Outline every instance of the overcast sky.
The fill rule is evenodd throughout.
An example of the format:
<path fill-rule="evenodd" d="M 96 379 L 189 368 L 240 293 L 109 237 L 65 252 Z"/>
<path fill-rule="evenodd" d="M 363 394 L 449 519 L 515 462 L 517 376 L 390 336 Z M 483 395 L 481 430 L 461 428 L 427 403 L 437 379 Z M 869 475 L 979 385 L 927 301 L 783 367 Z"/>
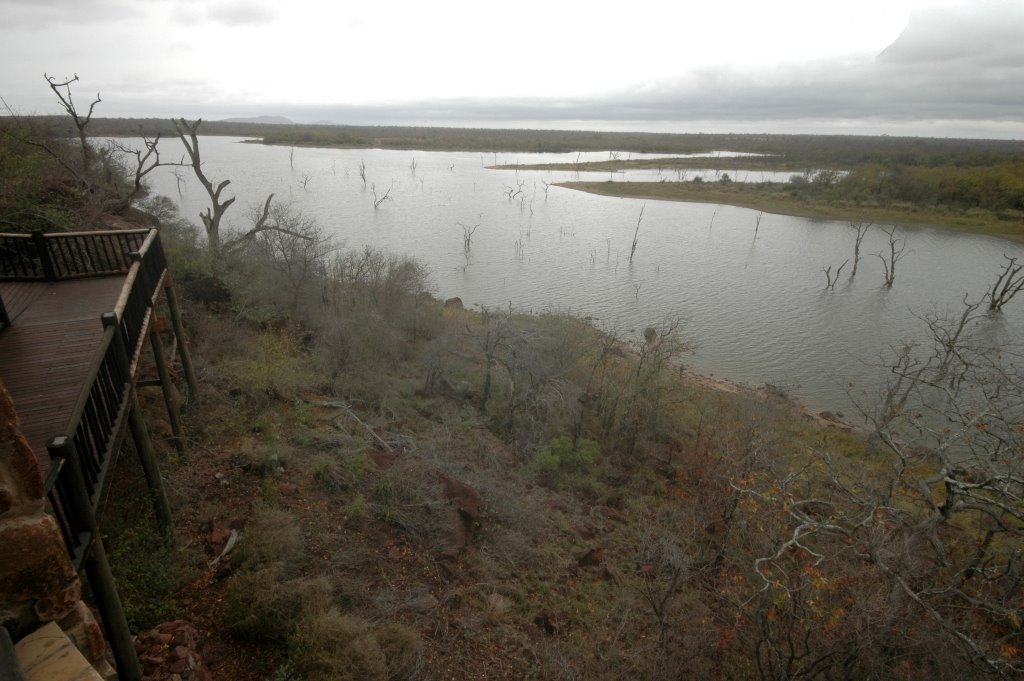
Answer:
<path fill-rule="evenodd" d="M 687 132 L 835 132 L 1024 138 L 1024 0 L 688 0 L 620 2 L 541 0 L 511 2 L 378 0 L 375 4 L 287 0 L 0 0 L 0 97 L 21 114 L 57 112 L 42 75 L 82 77 L 76 92 L 84 103 L 97 91 L 103 96 L 96 115 L 205 117 L 282 115 L 299 122 L 390 123 L 502 127 L 550 127 Z"/>

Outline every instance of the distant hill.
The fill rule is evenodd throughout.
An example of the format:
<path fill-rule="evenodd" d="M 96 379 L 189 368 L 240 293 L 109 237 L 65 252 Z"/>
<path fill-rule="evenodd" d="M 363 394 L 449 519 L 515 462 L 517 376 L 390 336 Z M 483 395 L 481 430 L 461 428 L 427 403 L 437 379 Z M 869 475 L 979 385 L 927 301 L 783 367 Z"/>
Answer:
<path fill-rule="evenodd" d="M 283 116 L 256 116 L 254 117 L 239 117 L 222 119 L 222 122 L 231 123 L 271 124 L 274 125 L 293 125 L 296 123 Z"/>

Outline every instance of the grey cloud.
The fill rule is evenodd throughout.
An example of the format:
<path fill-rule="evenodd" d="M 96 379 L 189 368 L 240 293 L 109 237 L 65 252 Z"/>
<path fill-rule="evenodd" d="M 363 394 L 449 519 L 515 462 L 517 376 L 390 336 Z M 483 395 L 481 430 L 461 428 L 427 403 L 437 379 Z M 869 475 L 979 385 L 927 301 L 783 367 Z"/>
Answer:
<path fill-rule="evenodd" d="M 81 25 L 129 20 L 142 16 L 144 12 L 139 3 L 128 0 L 55 0 L 44 2 L 37 0 L 1 0 L 0 5 L 0 12 L 4 17 L 4 28 L 20 28 L 46 26 Z"/>
<path fill-rule="evenodd" d="M 334 107 L 334 119 L 392 119 L 496 121 L 508 120 L 707 121 L 774 121 L 820 119 L 911 121 L 960 120 L 1021 122 L 1024 117 L 1024 6 L 1014 3 L 984 2 L 972 7 L 915 14 L 903 34 L 876 58 L 866 57 L 818 61 L 754 75 L 725 69 L 708 69 L 675 81 L 639 86 L 592 98 L 557 100 L 531 99 L 492 101 L 461 99 L 411 104 L 402 112 L 390 107 Z M 321 117 L 332 118 L 329 111 L 321 111 Z"/>
<path fill-rule="evenodd" d="M 253 2 L 249 0 L 234 0 L 227 2 L 217 2 L 208 7 L 207 14 L 210 20 L 223 25 L 232 27 L 239 26 L 252 26 L 269 24 L 275 19 L 276 14 L 269 6 L 261 2 Z"/>

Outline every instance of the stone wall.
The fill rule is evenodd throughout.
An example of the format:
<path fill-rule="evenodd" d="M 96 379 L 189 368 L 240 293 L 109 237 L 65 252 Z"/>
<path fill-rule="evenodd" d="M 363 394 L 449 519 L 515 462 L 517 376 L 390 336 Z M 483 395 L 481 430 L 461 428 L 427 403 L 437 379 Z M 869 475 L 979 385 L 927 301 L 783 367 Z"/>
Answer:
<path fill-rule="evenodd" d="M 99 626 L 81 601 L 81 583 L 68 555 L 56 521 L 45 511 L 44 484 L 34 454 L 20 432 L 14 405 L 2 382 L 0 382 L 0 548 L 0 624 L 5 625 L 15 638 L 19 638 L 46 622 L 57 620 L 90 661 L 103 658 L 106 646 Z"/>

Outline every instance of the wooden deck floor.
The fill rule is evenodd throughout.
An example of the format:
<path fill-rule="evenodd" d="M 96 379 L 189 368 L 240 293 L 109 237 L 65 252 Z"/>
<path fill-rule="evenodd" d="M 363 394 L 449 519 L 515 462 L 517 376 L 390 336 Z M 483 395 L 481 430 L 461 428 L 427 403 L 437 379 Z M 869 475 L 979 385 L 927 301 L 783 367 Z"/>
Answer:
<path fill-rule="evenodd" d="M 45 443 L 55 435 L 67 435 L 67 425 L 102 336 L 101 314 L 113 310 L 124 282 L 124 275 L 57 282 L 0 282 L 0 293 L 13 324 L 0 333 L 0 377 L 14 401 L 23 433 L 35 453 L 44 477 L 50 465 Z"/>

